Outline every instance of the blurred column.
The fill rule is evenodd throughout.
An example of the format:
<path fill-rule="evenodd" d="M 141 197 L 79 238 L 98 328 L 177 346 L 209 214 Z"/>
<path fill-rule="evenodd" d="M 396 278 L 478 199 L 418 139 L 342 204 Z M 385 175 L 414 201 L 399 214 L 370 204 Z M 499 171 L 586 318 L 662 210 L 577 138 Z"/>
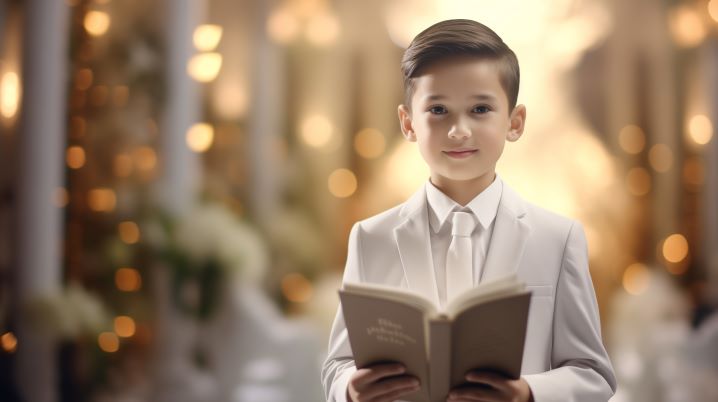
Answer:
<path fill-rule="evenodd" d="M 200 86 L 187 74 L 187 65 L 194 52 L 192 35 L 204 12 L 204 1 L 180 0 L 165 0 L 166 21 L 166 102 L 162 125 L 161 154 L 161 166 L 160 201 L 162 206 L 175 214 L 181 214 L 188 210 L 195 198 L 201 176 L 199 156 L 189 149 L 186 143 L 186 132 L 200 117 L 200 101 L 201 97 Z"/>
<path fill-rule="evenodd" d="M 23 97 L 21 106 L 18 167 L 17 218 L 18 236 L 17 240 L 16 305 L 22 307 L 25 302 L 36 296 L 58 291 L 61 283 L 61 211 L 55 203 L 56 192 L 62 183 L 64 169 L 63 158 L 65 142 L 65 109 L 68 56 L 68 9 L 65 2 L 54 0 L 25 0 L 23 63 Z M 18 347 L 16 373 L 20 391 L 24 400 L 36 402 L 52 402 L 58 400 L 57 361 L 55 343 L 49 336 L 31 329 L 22 314 L 18 317 Z"/>
<path fill-rule="evenodd" d="M 718 192 L 718 40 L 711 40 L 705 47 L 704 62 L 706 96 L 708 104 L 706 109 L 710 111 L 708 115 L 713 124 L 713 136 L 711 140 L 705 147 L 705 197 L 703 201 L 703 213 L 705 217 L 704 237 L 702 247 L 704 251 L 709 284 L 709 296 L 714 304 L 718 302 L 718 250 L 715 246 L 718 242 Z"/>
<path fill-rule="evenodd" d="M 252 117 L 249 123 L 249 143 L 247 156 L 250 160 L 251 189 L 250 198 L 252 209 L 262 224 L 268 223 L 279 207 L 280 173 L 276 150 L 281 133 L 287 128 L 283 126 L 288 120 L 285 107 L 286 101 L 284 91 L 285 86 L 284 78 L 286 73 L 284 59 L 281 49 L 271 41 L 266 30 L 266 24 L 272 10 L 278 2 L 277 0 L 257 2 L 255 12 L 257 17 L 252 35 L 256 40 L 252 50 L 255 57 L 251 75 L 251 82 L 253 100 L 250 112 Z"/>

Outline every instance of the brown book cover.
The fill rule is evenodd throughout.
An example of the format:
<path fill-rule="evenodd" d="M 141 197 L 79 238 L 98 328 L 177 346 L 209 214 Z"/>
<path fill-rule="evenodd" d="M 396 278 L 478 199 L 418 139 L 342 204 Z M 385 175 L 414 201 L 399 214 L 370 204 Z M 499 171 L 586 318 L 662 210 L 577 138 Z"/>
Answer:
<path fill-rule="evenodd" d="M 362 368 L 382 362 L 401 362 L 406 366 L 408 374 L 416 376 L 421 382 L 420 390 L 403 399 L 414 402 L 445 401 L 450 389 L 465 383 L 465 374 L 472 369 L 490 370 L 515 379 L 520 375 L 530 299 L 530 294 L 514 275 L 484 283 L 461 295 L 441 309 L 419 295 L 403 289 L 371 284 L 346 283 L 339 292 L 350 343 L 357 368 Z"/>

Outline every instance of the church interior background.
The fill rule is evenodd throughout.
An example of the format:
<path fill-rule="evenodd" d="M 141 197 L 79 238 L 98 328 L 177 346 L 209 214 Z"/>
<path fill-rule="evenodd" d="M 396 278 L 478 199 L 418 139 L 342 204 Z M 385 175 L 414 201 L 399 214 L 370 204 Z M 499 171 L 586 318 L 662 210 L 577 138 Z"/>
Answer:
<path fill-rule="evenodd" d="M 603 336 L 620 384 L 612 402 L 718 401 L 718 143 L 714 137 L 718 113 L 718 0 L 267 0 L 0 0 L 0 399 L 4 401 L 233 401 L 323 401 L 319 372 L 337 302 L 350 225 L 400 202 L 425 181 L 429 174 L 417 151 L 400 134 L 395 110 L 402 98 L 399 58 L 413 36 L 432 23 L 449 18 L 472 18 L 491 26 L 517 52 L 523 76 L 519 101 L 528 108 L 527 130 L 521 141 L 508 145 L 497 172 L 529 201 L 584 222 L 589 248 L 591 273 L 600 306 Z"/>

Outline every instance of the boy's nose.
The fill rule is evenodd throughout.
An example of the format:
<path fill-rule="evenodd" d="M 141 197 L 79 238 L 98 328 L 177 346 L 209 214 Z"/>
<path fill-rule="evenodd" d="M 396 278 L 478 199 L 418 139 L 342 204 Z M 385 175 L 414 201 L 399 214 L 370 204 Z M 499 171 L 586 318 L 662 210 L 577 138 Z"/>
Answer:
<path fill-rule="evenodd" d="M 454 139 L 463 139 L 471 137 L 471 131 L 469 127 L 464 124 L 461 124 L 461 122 L 456 122 L 458 123 L 453 124 L 450 129 L 448 133 L 449 138 Z"/>

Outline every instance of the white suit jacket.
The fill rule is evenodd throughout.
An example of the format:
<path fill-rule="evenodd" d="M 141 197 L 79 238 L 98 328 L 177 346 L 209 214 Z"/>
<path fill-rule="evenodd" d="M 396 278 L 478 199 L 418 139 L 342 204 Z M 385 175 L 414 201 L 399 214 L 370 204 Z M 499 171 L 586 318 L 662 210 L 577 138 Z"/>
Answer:
<path fill-rule="evenodd" d="M 498 277 L 513 272 L 526 283 L 532 294 L 521 375 L 528 382 L 536 402 L 592 402 L 607 401 L 617 389 L 614 373 L 601 339 L 598 308 L 588 268 L 587 247 L 583 229 L 579 223 L 544 210 L 526 202 L 504 183 L 493 232 L 480 281 Z M 423 186 L 408 201 L 378 215 L 356 223 L 351 230 L 344 278 L 344 282 L 368 282 L 407 288 L 432 298 L 438 305 L 438 298 L 429 237 L 428 206 Z M 352 373 L 356 371 L 340 305 L 331 331 L 328 356 L 322 368 L 322 380 L 328 401 L 345 401 L 347 382 Z"/>

